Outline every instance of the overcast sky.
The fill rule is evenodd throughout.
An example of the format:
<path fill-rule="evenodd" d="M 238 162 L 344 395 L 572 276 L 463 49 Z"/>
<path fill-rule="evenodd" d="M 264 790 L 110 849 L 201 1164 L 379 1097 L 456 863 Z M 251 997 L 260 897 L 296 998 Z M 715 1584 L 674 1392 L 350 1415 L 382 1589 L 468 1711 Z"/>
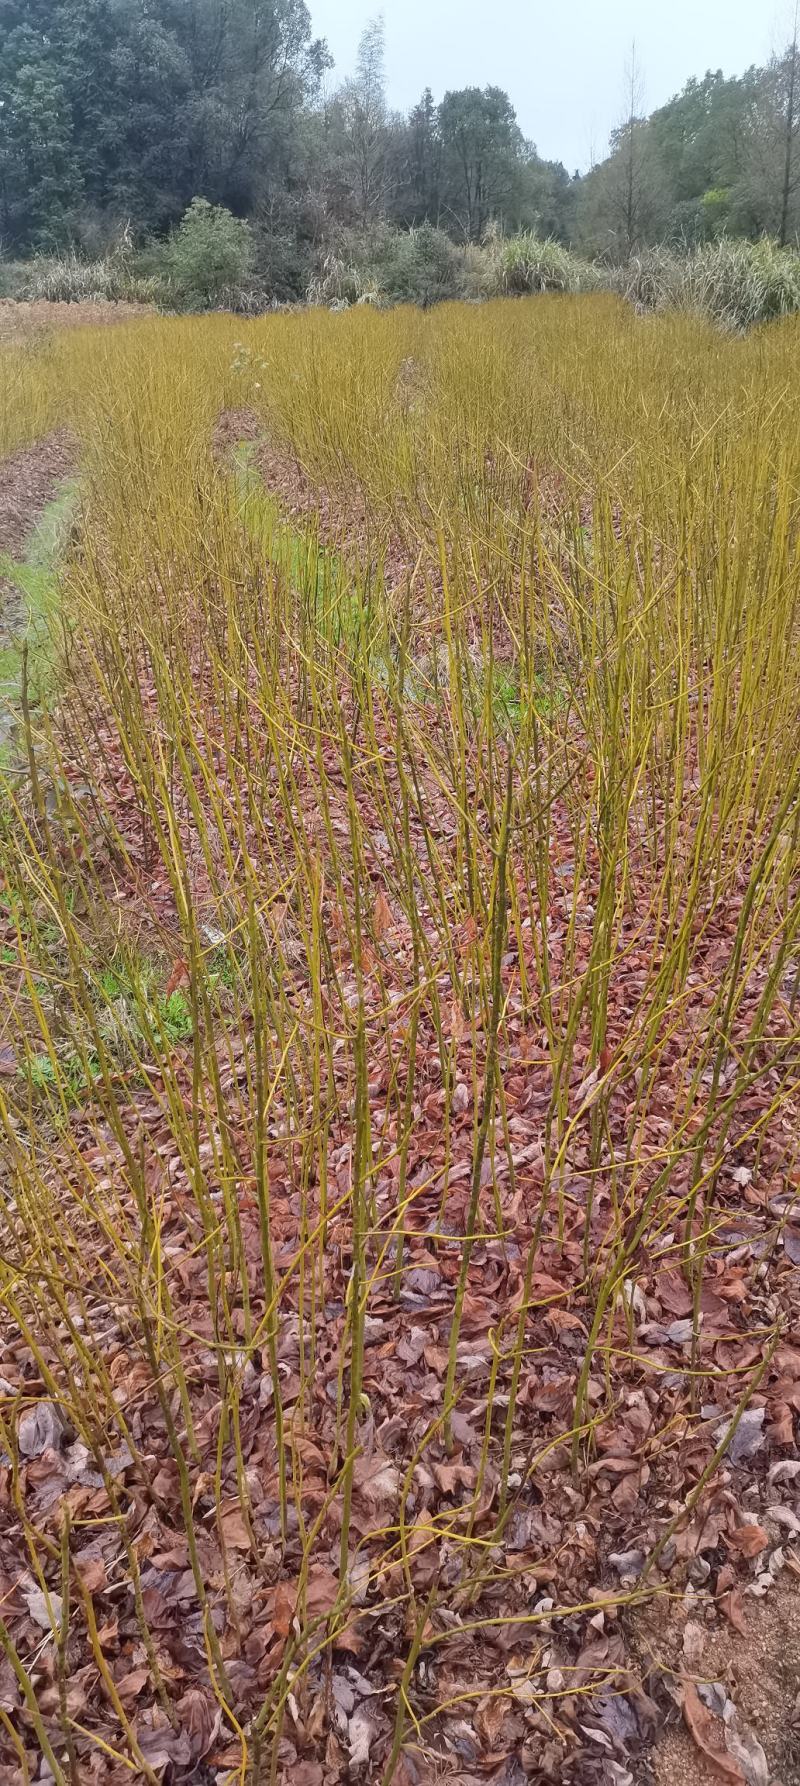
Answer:
<path fill-rule="evenodd" d="M 643 88 L 643 110 L 652 110 L 678 90 L 691 75 L 702 75 L 709 66 L 733 75 L 766 58 L 781 41 L 788 41 L 792 0 L 381 0 L 308 0 L 315 32 L 326 37 L 336 62 L 331 81 L 340 80 L 353 69 L 360 31 L 368 18 L 381 10 L 385 18 L 388 95 L 392 106 L 406 111 L 428 84 L 438 100 L 447 88 L 493 83 L 508 91 L 522 129 L 544 156 L 564 161 L 570 172 L 601 156 L 623 108 L 624 68 L 635 36 Z"/>

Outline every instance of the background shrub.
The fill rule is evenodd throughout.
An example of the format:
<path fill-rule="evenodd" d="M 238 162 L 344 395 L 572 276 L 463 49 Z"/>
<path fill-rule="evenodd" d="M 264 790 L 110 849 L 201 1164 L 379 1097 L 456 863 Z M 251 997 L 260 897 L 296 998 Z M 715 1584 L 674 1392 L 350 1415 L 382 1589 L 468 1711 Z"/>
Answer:
<path fill-rule="evenodd" d="M 614 290 L 641 311 L 682 310 L 701 314 L 724 328 L 741 331 L 800 309 L 800 253 L 764 237 L 755 242 L 725 237 L 690 247 L 658 246 L 643 250 L 622 267 L 586 261 L 553 240 L 524 231 L 507 237 L 493 230 L 483 242 L 458 245 L 430 222 L 403 231 L 380 221 L 366 230 L 342 229 L 319 243 L 289 227 L 250 226 L 223 208 L 195 198 L 173 236 L 136 249 L 126 227 L 105 254 L 89 257 L 72 249 L 23 262 L 0 258 L 0 297 L 62 301 L 96 300 L 146 302 L 181 310 L 223 309 L 257 316 L 272 305 L 303 302 L 328 306 L 415 304 L 425 308 L 450 298 L 481 301 L 497 296 Z"/>
<path fill-rule="evenodd" d="M 467 242 L 461 251 L 462 258 L 461 262 L 462 294 L 466 300 L 474 302 L 485 301 L 500 294 L 499 274 L 496 255 L 488 252 L 486 246 Z"/>
<path fill-rule="evenodd" d="M 224 293 L 231 308 L 231 295 L 244 286 L 252 264 L 253 244 L 251 227 L 223 207 L 213 205 L 203 198 L 194 198 L 169 242 L 167 262 L 174 298 L 181 307 L 194 310 L 210 309 L 220 304 Z"/>
<path fill-rule="evenodd" d="M 0 300 L 17 299 L 22 298 L 26 278 L 29 270 L 26 264 L 15 259 L 0 255 Z"/>
<path fill-rule="evenodd" d="M 800 257 L 794 250 L 781 248 L 766 238 L 756 242 L 723 240 L 703 247 L 688 258 L 686 271 L 692 306 L 704 310 L 716 320 L 735 328 L 744 329 L 800 308 Z"/>
<path fill-rule="evenodd" d="M 271 231 L 257 228 L 254 232 L 253 251 L 253 272 L 255 285 L 262 292 L 265 302 L 283 304 L 301 301 L 305 296 L 312 270 L 312 261 L 309 245 L 300 241 L 292 231 Z"/>
<path fill-rule="evenodd" d="M 464 254 L 444 232 L 427 222 L 418 227 L 389 233 L 382 252 L 378 254 L 375 268 L 376 284 L 384 298 L 392 303 L 412 303 L 426 308 L 440 301 L 460 297 L 464 290 Z"/>
<path fill-rule="evenodd" d="M 339 232 L 335 247 L 324 255 L 309 284 L 308 295 L 310 302 L 340 305 L 368 302 L 382 304 L 413 303 L 426 308 L 440 301 L 461 298 L 480 300 L 503 294 L 529 294 L 548 291 L 582 291 L 596 288 L 605 281 L 599 271 L 552 240 L 542 240 L 527 232 L 507 238 L 494 233 L 482 244 L 456 245 L 444 232 L 428 222 L 402 231 L 383 224 L 363 233 Z"/>

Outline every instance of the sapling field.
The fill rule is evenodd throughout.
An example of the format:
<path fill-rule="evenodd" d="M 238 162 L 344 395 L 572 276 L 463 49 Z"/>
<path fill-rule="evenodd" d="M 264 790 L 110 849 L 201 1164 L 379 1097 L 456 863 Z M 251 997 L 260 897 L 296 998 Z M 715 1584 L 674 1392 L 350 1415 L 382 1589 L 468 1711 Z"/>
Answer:
<path fill-rule="evenodd" d="M 787 1565 L 797 1518 L 800 1003 L 800 324 L 792 317 L 737 339 L 687 315 L 642 316 L 600 294 L 390 311 L 139 320 L 6 345 L 0 363 L 0 451 L 36 490 L 4 560 L 0 838 L 0 1453 L 0 1773 L 9 1783 L 226 1782 L 631 1781 L 667 1703 L 637 1639 L 638 1619 L 693 1597 L 702 1623 L 730 1620 Z M 712 1721 L 732 1780 L 725 1728 L 675 1675 L 672 1688 L 701 1749 Z M 57 441 L 52 480 L 32 473 Z"/>

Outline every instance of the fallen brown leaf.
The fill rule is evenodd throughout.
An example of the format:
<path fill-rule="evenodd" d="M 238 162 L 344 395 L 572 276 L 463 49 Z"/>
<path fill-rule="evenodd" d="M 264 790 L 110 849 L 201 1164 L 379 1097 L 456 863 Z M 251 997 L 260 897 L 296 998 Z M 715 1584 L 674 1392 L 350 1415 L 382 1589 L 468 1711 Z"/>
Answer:
<path fill-rule="evenodd" d="M 682 1707 L 684 1719 L 692 1739 L 706 1758 L 712 1770 L 724 1779 L 746 1786 L 745 1776 L 739 1765 L 724 1748 L 724 1737 L 720 1721 L 713 1716 L 702 1703 L 693 1684 L 685 1681 L 682 1696 Z"/>
<path fill-rule="evenodd" d="M 744 1609 L 742 1595 L 738 1589 L 732 1589 L 720 1597 L 718 1604 L 733 1628 L 743 1635 L 748 1634 L 744 1616 Z"/>
<path fill-rule="evenodd" d="M 193 1760 L 198 1761 L 207 1754 L 217 1736 L 221 1722 L 221 1708 L 198 1688 L 191 1688 L 179 1700 L 176 1707 L 181 1731 L 187 1735 L 191 1748 Z"/>
<path fill-rule="evenodd" d="M 57 1450 L 60 1445 L 64 1431 L 64 1422 L 57 1408 L 51 1402 L 41 1402 L 21 1415 L 17 1433 L 19 1449 L 22 1455 L 31 1458 L 40 1456 L 45 1449 Z"/>
<path fill-rule="evenodd" d="M 137 1668 L 129 1671 L 116 1681 L 116 1689 L 122 1702 L 132 1703 L 148 1684 L 150 1677 L 148 1668 Z"/>
<path fill-rule="evenodd" d="M 102 1591 L 106 1584 L 106 1566 L 103 1557 L 77 1555 L 74 1560 L 74 1567 L 85 1590 L 90 1594 Z"/>
<path fill-rule="evenodd" d="M 184 959 L 178 958 L 175 962 L 165 989 L 165 998 L 169 999 L 174 992 L 183 982 L 187 982 L 190 978 L 189 969 Z"/>
<path fill-rule="evenodd" d="M 220 1519 L 222 1534 L 225 1544 L 233 1549 L 249 1552 L 251 1548 L 251 1543 L 239 1501 L 236 1500 L 223 1507 Z"/>
<path fill-rule="evenodd" d="M 760 1554 L 765 1548 L 768 1542 L 768 1534 L 762 1526 L 754 1523 L 746 1523 L 726 1534 L 726 1541 L 729 1547 L 743 1557 L 750 1559 Z"/>
<path fill-rule="evenodd" d="M 379 891 L 375 904 L 373 918 L 375 933 L 379 941 L 394 929 L 394 919 L 388 902 L 383 892 Z"/>

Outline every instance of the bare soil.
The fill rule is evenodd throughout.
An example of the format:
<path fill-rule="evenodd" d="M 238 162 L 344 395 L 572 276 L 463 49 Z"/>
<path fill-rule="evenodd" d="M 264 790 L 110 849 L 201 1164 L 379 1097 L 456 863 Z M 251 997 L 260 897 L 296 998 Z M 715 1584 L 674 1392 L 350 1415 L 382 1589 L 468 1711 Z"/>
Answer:
<path fill-rule="evenodd" d="M 772 1588 L 758 1599 L 746 1591 L 739 1599 L 739 1614 L 743 1630 L 736 1629 L 709 1606 L 704 1611 L 691 1610 L 691 1629 L 695 1634 L 699 1622 L 703 1633 L 701 1655 L 687 1655 L 683 1637 L 689 1622 L 685 1609 L 668 1599 L 655 1601 L 636 1616 L 634 1642 L 642 1673 L 652 1680 L 653 1672 L 671 1683 L 670 1694 L 675 1700 L 637 1779 L 637 1786 L 716 1786 L 723 1777 L 736 1786 L 736 1773 L 726 1774 L 703 1754 L 687 1728 L 679 1703 L 685 1682 L 719 1682 L 735 1705 L 740 1723 L 748 1728 L 765 1753 L 769 1786 L 796 1786 L 800 1778 L 800 1579 L 792 1556 Z M 749 1786 L 760 1786 L 758 1770 L 741 1775 Z"/>
<path fill-rule="evenodd" d="M 59 430 L 46 438 L 19 450 L 0 462 L 0 552 L 18 560 L 23 556 L 26 543 L 41 511 L 54 498 L 59 485 L 75 470 L 75 441 L 67 430 Z"/>
<path fill-rule="evenodd" d="M 147 305 L 97 300 L 78 302 L 65 302 L 0 300 L 0 342 L 24 341 L 54 330 L 111 324 L 154 313 L 153 308 Z"/>

